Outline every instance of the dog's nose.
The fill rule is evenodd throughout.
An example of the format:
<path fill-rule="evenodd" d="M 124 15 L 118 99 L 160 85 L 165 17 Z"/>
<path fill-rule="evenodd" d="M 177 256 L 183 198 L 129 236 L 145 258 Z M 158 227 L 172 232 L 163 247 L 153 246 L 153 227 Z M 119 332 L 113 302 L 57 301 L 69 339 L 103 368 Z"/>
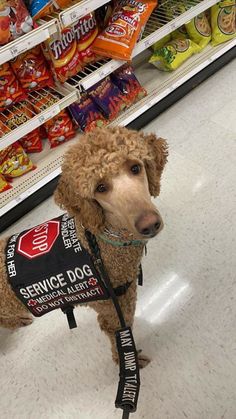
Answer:
<path fill-rule="evenodd" d="M 159 215 L 154 212 L 150 212 L 140 216 L 137 221 L 136 220 L 135 226 L 138 232 L 142 235 L 148 237 L 153 237 L 157 234 L 160 229 L 162 225 L 162 221 Z"/>

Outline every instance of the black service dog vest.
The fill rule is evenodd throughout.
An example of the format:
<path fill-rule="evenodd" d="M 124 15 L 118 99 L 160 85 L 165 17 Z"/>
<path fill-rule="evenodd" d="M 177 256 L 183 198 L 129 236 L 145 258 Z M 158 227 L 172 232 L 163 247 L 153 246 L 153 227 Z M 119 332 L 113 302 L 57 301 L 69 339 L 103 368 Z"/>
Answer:
<path fill-rule="evenodd" d="M 61 308 L 64 312 L 67 306 L 99 300 L 108 299 L 109 295 L 93 264 L 93 262 L 89 254 L 82 246 L 77 237 L 74 219 L 69 217 L 67 213 L 61 216 L 13 236 L 9 238 L 6 249 L 6 263 L 9 281 L 18 298 L 24 303 L 34 316 L 41 316 L 55 309 Z"/>

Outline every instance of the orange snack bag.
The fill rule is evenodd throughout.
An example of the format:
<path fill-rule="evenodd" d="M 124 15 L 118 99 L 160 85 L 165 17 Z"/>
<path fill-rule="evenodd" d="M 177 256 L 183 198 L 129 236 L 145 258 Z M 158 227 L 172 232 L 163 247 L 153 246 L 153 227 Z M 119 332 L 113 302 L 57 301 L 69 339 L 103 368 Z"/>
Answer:
<path fill-rule="evenodd" d="M 24 89 L 29 90 L 27 91 L 36 90 L 48 86 L 53 86 L 54 82 L 47 65 L 46 61 L 39 45 L 29 50 L 15 58 L 11 63 L 12 68 Z"/>
<path fill-rule="evenodd" d="M 143 0 L 139 1 L 133 0 L 118 0 L 115 4 L 114 10 L 109 20 L 107 28 L 97 37 L 91 49 L 99 55 L 112 58 L 126 61 L 131 59 L 132 52 L 143 28 L 155 7 L 157 6 L 157 0 Z"/>
<path fill-rule="evenodd" d="M 5 63 L 1 65 L 0 66 L 0 112 L 4 110 L 8 107 L 26 98 L 26 95 L 19 82 L 16 78 L 9 64 L 10 63 Z"/>

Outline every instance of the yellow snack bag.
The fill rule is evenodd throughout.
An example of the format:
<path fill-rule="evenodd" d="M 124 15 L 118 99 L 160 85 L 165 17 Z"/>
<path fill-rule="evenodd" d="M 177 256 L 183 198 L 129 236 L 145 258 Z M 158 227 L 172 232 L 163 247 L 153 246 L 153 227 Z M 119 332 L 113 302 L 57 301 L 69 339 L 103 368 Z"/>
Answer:
<path fill-rule="evenodd" d="M 153 44 L 152 47 L 153 51 L 156 51 L 164 46 L 167 42 L 171 40 L 171 34 L 169 34 L 167 35 L 163 38 Z"/>
<path fill-rule="evenodd" d="M 154 53 L 150 59 L 149 62 L 159 69 L 165 71 L 169 71 L 177 69 L 183 63 L 190 57 L 201 50 L 199 46 L 189 39 L 176 39 L 169 42 L 163 47 Z"/>
<path fill-rule="evenodd" d="M 173 39 L 184 39 L 188 38 L 188 33 L 186 29 L 185 25 L 183 25 L 171 33 L 172 40 Z"/>
<path fill-rule="evenodd" d="M 187 32 L 192 41 L 193 41 L 197 44 L 202 48 L 203 48 L 210 42 L 211 38 L 211 28 L 205 12 L 202 13 L 196 16 L 190 21 L 185 24 Z"/>
<path fill-rule="evenodd" d="M 224 42 L 228 41 L 236 36 L 236 24 L 235 20 L 236 14 L 236 5 L 235 0 L 223 0 L 211 7 L 211 15 L 212 37 L 212 45 L 217 45 Z"/>

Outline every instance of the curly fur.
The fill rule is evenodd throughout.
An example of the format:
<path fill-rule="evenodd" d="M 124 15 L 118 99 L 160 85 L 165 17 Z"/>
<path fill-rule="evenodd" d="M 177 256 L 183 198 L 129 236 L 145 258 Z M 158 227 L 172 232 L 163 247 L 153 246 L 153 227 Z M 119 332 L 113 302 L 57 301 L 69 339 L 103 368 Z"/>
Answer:
<path fill-rule="evenodd" d="M 157 196 L 160 191 L 160 178 L 168 156 L 166 140 L 159 139 L 153 134 L 145 134 L 120 127 L 97 129 L 82 136 L 77 143 L 65 154 L 62 166 L 62 174 L 55 192 L 55 200 L 57 204 L 75 218 L 78 237 L 84 246 L 88 249 L 84 234 L 84 227 L 96 235 L 103 230 L 106 223 L 105 214 L 102 208 L 94 197 L 94 189 L 99 179 L 116 176 L 125 160 L 130 159 L 138 159 L 144 162 L 147 176 L 150 195 Z M 112 245 L 101 240 L 97 237 L 103 261 L 108 274 L 112 283 L 115 287 L 128 281 L 133 281 L 125 295 L 118 298 L 127 323 L 132 327 L 136 301 L 136 280 L 138 272 L 138 267 L 142 256 L 144 245 L 117 248 Z M 1 241 L 0 246 L 0 325 L 12 328 L 19 327 L 30 323 L 32 317 L 22 303 L 18 301 L 10 287 L 6 278 L 5 260 L 4 249 L 7 241 Z M 117 362 L 117 355 L 114 337 L 114 332 L 120 326 L 111 300 L 89 303 L 88 305 L 95 309 L 98 314 L 98 321 L 102 330 L 109 336 L 111 342 L 113 359 Z M 145 364 L 144 358 L 140 357 L 141 366 Z"/>

